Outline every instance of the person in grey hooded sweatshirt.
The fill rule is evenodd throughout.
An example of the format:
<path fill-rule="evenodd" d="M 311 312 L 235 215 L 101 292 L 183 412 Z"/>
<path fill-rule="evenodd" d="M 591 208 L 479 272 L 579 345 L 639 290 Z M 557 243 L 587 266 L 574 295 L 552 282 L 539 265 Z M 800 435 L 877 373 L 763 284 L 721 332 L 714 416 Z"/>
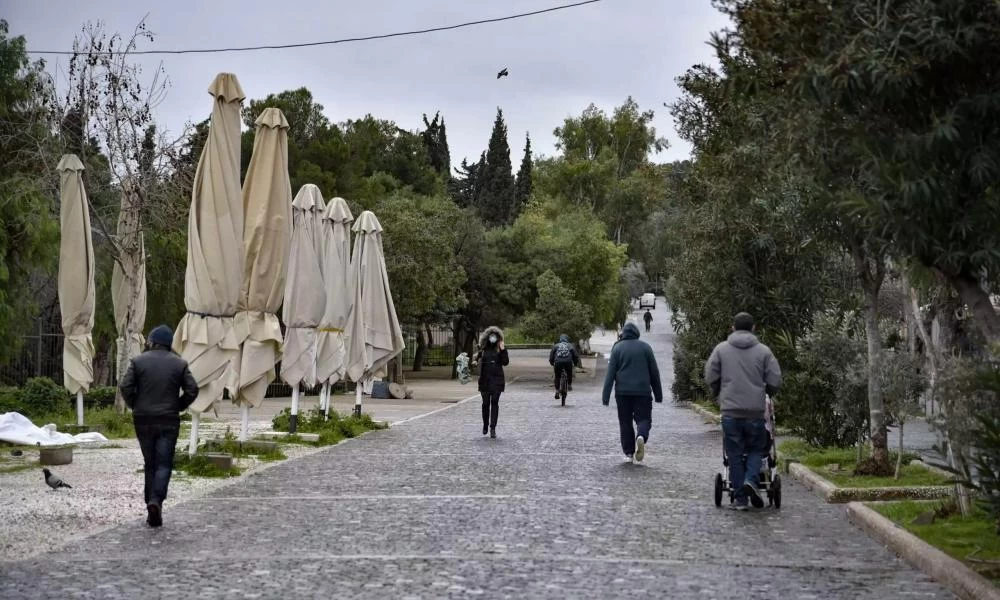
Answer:
<path fill-rule="evenodd" d="M 760 342 L 754 333 L 754 318 L 744 311 L 734 318 L 733 331 L 726 341 L 716 345 L 705 367 L 705 379 L 720 405 L 725 452 L 729 460 L 730 480 L 735 492 L 735 508 L 746 511 L 748 500 L 756 508 L 763 508 L 763 499 L 758 488 L 760 470 L 767 443 L 765 423 L 766 395 L 776 395 L 782 381 L 780 367 L 770 348 Z M 746 455 L 745 467 L 740 458 Z"/>
<path fill-rule="evenodd" d="M 647 343 L 639 340 L 640 333 L 635 323 L 629 322 L 623 327 L 619 340 L 612 348 L 602 394 L 603 406 L 609 406 L 611 392 L 614 387 L 620 427 L 621 445 L 627 462 L 642 462 L 646 444 L 649 439 L 653 398 L 658 403 L 662 402 L 662 389 L 657 363 L 652 349 Z M 633 420 L 638 433 L 633 427 Z"/>

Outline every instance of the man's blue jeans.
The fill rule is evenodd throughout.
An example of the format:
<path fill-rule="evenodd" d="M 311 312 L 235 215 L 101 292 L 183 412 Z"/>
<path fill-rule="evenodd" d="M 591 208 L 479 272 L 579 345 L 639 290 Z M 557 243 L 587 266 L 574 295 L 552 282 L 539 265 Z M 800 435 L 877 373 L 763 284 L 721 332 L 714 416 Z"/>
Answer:
<path fill-rule="evenodd" d="M 751 419 L 722 416 L 722 425 L 724 440 L 724 449 L 729 462 L 730 482 L 733 488 L 736 503 L 744 505 L 749 501 L 743 489 L 744 483 L 749 482 L 759 488 L 759 477 L 763 456 L 767 449 L 767 433 L 764 419 Z M 742 458 L 746 456 L 745 467 Z"/>
<path fill-rule="evenodd" d="M 136 430 L 137 436 L 144 460 L 144 473 L 145 477 L 144 496 L 146 503 L 161 503 L 167 498 L 167 491 L 173 468 L 174 457 L 176 444 L 179 434 L 179 424 L 141 423 L 136 423 Z"/>

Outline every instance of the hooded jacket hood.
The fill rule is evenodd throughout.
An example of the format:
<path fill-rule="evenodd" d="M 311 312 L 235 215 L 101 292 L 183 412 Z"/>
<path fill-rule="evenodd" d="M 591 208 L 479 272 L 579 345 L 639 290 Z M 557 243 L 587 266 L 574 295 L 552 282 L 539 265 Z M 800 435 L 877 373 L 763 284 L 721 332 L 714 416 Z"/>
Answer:
<path fill-rule="evenodd" d="M 565 334 L 561 335 L 560 334 L 559 341 L 561 343 L 570 343 L 570 340 L 571 341 L 569 336 Z"/>
<path fill-rule="evenodd" d="M 624 325 L 621 334 L 621 339 L 624 340 L 628 339 L 632 340 L 640 338 L 640 333 L 638 328 L 633 322 L 629 322 Z"/>
<path fill-rule="evenodd" d="M 490 326 L 485 329 L 482 333 L 479 339 L 479 347 L 482 348 L 488 346 L 488 338 L 490 334 L 496 334 L 500 340 L 504 340 L 504 335 L 502 330 L 498 327 L 494 326 Z"/>
<path fill-rule="evenodd" d="M 733 332 L 728 338 L 728 343 L 740 349 L 747 349 L 760 344 L 759 340 L 751 331 L 739 330 Z"/>

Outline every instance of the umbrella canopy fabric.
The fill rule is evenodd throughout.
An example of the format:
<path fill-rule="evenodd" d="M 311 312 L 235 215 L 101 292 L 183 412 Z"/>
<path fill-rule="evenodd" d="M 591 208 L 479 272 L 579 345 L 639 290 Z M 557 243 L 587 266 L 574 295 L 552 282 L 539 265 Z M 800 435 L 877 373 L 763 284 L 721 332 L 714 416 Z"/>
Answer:
<path fill-rule="evenodd" d="M 352 299 L 350 280 L 351 238 L 351 223 L 355 220 L 345 199 L 337 197 L 330 201 L 323 216 L 323 252 L 321 260 L 326 298 L 325 313 L 319 325 L 317 359 L 317 378 L 319 382 L 336 383 L 344 378 L 346 366 L 346 347 L 344 334 L 350 314 Z"/>
<path fill-rule="evenodd" d="M 83 164 L 74 153 L 62 156 L 57 168 L 60 174 L 60 211 L 61 233 L 58 280 L 58 292 L 64 337 L 63 363 L 64 385 L 72 394 L 88 390 L 93 380 L 93 363 L 94 349 L 91 336 L 94 323 L 95 301 L 94 255 L 88 203 L 82 180 Z"/>
<path fill-rule="evenodd" d="M 306 184 L 298 192 L 292 204 L 293 227 L 283 308 L 283 320 L 286 326 L 285 344 L 281 364 L 281 378 L 293 388 L 303 382 L 308 388 L 317 384 L 316 368 L 317 329 L 324 315 L 326 299 L 318 249 L 322 247 L 322 217 L 325 207 L 321 191 L 314 184 Z"/>
<path fill-rule="evenodd" d="M 208 91 L 214 98 L 209 133 L 196 170 L 189 218 L 187 267 L 185 281 L 185 304 L 187 311 L 177 328 L 173 348 L 187 361 L 200 389 L 199 397 L 191 407 L 194 412 L 204 412 L 222 398 L 226 388 L 234 398 L 239 386 L 240 346 L 248 334 L 234 318 L 238 310 L 243 279 L 243 238 L 244 216 L 240 179 L 240 105 L 245 96 L 235 75 L 223 73 L 216 76 Z"/>
<path fill-rule="evenodd" d="M 243 186 L 243 203 L 245 215 L 244 240 L 244 270 L 239 319 L 243 320 L 250 336 L 244 341 L 241 358 L 239 391 L 233 401 L 238 404 L 247 403 L 256 408 L 264 399 L 268 384 L 276 378 L 275 365 L 279 359 L 283 339 L 277 313 L 283 300 L 292 223 L 292 195 L 288 169 L 288 121 L 278 108 L 266 108 L 258 118 L 253 152 Z"/>
<path fill-rule="evenodd" d="M 355 382 L 368 380 L 384 375 L 384 369 L 388 362 L 404 350 L 404 340 L 393 303 L 384 257 L 382 238 L 382 228 L 376 216 L 370 211 L 364 211 L 353 225 L 355 238 L 351 262 L 351 270 L 353 282 L 353 308 L 348 327 L 348 359 L 347 374 Z"/>
<path fill-rule="evenodd" d="M 119 258 L 114 264 L 111 283 L 112 299 L 118 336 L 116 343 L 118 360 L 116 366 L 119 380 L 128 364 L 126 358 L 131 359 L 141 353 L 144 341 L 143 330 L 146 317 L 147 300 L 144 240 L 141 225 L 136 190 L 128 182 L 123 189 L 117 229 L 118 243 L 121 250 Z"/>

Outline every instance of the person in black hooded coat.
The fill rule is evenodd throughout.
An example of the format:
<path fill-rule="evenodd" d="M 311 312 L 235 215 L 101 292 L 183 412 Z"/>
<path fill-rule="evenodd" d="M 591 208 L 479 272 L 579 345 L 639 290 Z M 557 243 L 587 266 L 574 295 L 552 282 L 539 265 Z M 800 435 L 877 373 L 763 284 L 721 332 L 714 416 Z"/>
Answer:
<path fill-rule="evenodd" d="M 500 396 L 505 390 L 505 379 L 504 367 L 509 364 L 509 356 L 504 344 L 502 330 L 492 326 L 486 329 L 480 338 L 480 350 L 476 356 L 476 362 L 479 366 L 479 375 L 478 386 L 482 399 L 483 435 L 490 434 L 492 439 L 496 437 L 496 429 Z"/>

